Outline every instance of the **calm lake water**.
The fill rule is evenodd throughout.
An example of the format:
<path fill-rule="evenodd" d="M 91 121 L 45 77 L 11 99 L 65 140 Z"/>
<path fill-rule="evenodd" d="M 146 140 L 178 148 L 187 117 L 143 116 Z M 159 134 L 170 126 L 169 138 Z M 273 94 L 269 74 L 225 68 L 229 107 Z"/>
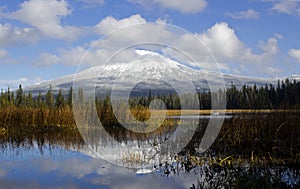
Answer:
<path fill-rule="evenodd" d="M 40 146 L 37 141 L 25 141 L 19 146 L 15 146 L 10 143 L 2 144 L 1 148 L 0 163 L 0 188 L 6 189 L 15 188 L 62 188 L 66 189 L 83 188 L 153 188 L 190 188 L 197 178 L 197 175 L 188 173 L 183 171 L 178 174 L 166 175 L 163 171 L 155 170 L 150 171 L 149 169 L 145 170 L 139 169 L 129 169 L 111 164 L 103 160 L 91 157 L 87 147 L 83 145 L 79 147 L 73 146 L 55 145 L 47 143 Z"/>
<path fill-rule="evenodd" d="M 188 155 L 184 153 L 180 154 L 180 160 L 171 157 L 169 162 L 151 167 L 143 168 L 127 168 L 115 165 L 98 158 L 84 143 L 76 131 L 65 131 L 67 132 L 55 131 L 48 132 L 41 131 L 41 133 L 26 133 L 18 132 L 11 135 L 0 135 L 0 189 L 39 188 L 53 189 L 62 188 L 66 189 L 93 188 L 101 189 L 108 188 L 137 189 L 164 188 L 168 189 L 195 188 L 227 188 L 236 186 L 237 181 L 248 189 L 247 183 L 256 182 L 255 188 L 272 188 L 273 186 L 280 187 L 298 188 L 300 181 L 300 168 L 287 165 L 282 165 L 253 167 L 245 161 L 237 166 L 224 166 L 213 164 L 208 161 L 203 161 L 197 165 L 190 162 Z M 214 152 L 199 155 L 214 159 Z M 138 144 L 138 138 L 135 138 L 136 141 L 130 144 Z M 122 138 L 126 144 L 131 142 Z M 194 119 L 187 115 L 186 119 Z M 148 140 L 150 143 L 154 140 Z"/>

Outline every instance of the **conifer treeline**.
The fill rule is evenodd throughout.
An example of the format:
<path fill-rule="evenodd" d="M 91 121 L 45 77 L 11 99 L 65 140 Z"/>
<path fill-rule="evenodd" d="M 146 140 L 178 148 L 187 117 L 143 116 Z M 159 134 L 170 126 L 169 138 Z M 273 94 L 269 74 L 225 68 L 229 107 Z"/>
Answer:
<path fill-rule="evenodd" d="M 267 109 L 290 108 L 300 108 L 300 83 L 295 80 L 291 81 L 287 79 L 284 81 L 278 81 L 277 87 L 271 84 L 263 86 L 257 87 L 257 85 L 249 86 L 244 85 L 240 90 L 233 84 L 226 91 L 227 109 Z M 0 95 L 0 108 L 11 107 L 25 107 L 38 108 L 42 107 L 51 109 L 63 108 L 67 106 L 72 107 L 72 95 L 74 95 L 73 88 L 71 87 L 67 95 L 63 94 L 62 90 L 58 90 L 58 94 L 53 94 L 51 85 L 48 91 L 44 96 L 40 92 L 37 97 L 33 98 L 31 92 L 27 93 L 23 92 L 22 86 L 20 85 L 18 90 L 11 92 L 9 88 L 4 92 L 2 91 Z M 153 99 L 160 99 L 164 102 L 167 109 L 181 109 L 179 96 L 175 94 L 157 95 L 151 95 L 151 91 L 147 96 L 132 97 L 129 102 L 132 107 L 141 106 L 148 107 L 150 103 Z M 193 103 L 196 97 L 199 99 L 201 109 L 211 109 L 211 98 L 212 94 L 209 92 L 198 93 L 198 97 L 188 94 L 182 97 L 181 97 L 191 109 L 196 108 Z M 96 100 L 96 103 L 108 104 L 109 96 L 101 100 Z M 81 94 L 79 90 L 77 94 Z"/>
<path fill-rule="evenodd" d="M 255 85 L 251 87 L 245 85 L 239 90 L 233 85 L 227 91 L 227 109 L 289 109 L 300 108 L 300 83 L 295 80 L 291 81 L 288 78 L 284 81 L 278 80 L 277 86 L 273 86 L 272 84 L 259 87 Z"/>
<path fill-rule="evenodd" d="M 263 86 L 257 87 L 257 85 L 249 86 L 243 85 L 241 89 L 239 89 L 233 84 L 225 91 L 219 91 L 219 93 L 226 94 L 226 108 L 229 109 L 289 109 L 300 108 L 300 83 L 295 80 L 291 81 L 287 79 L 284 81 L 278 81 L 277 87 L 271 84 Z M 180 102 L 179 97 L 175 94 L 167 94 L 169 95 L 146 96 L 134 98 L 130 102 L 132 106 L 139 106 L 139 105 L 147 107 L 154 98 L 161 99 L 165 104 L 167 109 L 180 109 Z M 211 96 L 216 94 L 209 91 L 205 92 L 198 93 L 198 99 L 200 104 L 200 109 L 211 109 Z M 188 94 L 181 97 L 181 98 L 189 109 L 199 109 L 199 107 L 195 107 L 193 103 L 197 97 Z M 224 94 L 219 96 L 225 96 Z"/>
<path fill-rule="evenodd" d="M 0 108 L 13 107 L 23 108 L 25 107 L 30 108 L 28 107 L 35 108 L 41 107 L 48 108 L 62 108 L 66 106 L 70 106 L 70 108 L 72 104 L 72 100 L 73 90 L 71 86 L 68 96 L 63 95 L 63 93 L 61 89 L 59 90 L 58 94 L 54 94 L 51 86 L 45 95 L 40 94 L 35 98 L 34 99 L 31 92 L 27 93 L 23 92 L 22 86 L 20 84 L 18 90 L 15 91 L 17 92 L 11 92 L 9 87 L 5 93 L 2 89 L 0 96 Z"/>

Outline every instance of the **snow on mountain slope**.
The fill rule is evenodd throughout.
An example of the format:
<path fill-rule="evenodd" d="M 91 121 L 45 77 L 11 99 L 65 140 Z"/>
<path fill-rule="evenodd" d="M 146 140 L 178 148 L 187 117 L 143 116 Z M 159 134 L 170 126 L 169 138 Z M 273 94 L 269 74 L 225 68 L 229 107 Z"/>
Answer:
<path fill-rule="evenodd" d="M 133 86 L 140 83 L 148 83 L 148 87 L 153 87 L 162 90 L 167 89 L 171 86 L 177 88 L 179 88 L 184 91 L 186 86 L 187 81 L 193 83 L 197 89 L 209 89 L 208 83 L 219 85 L 224 81 L 227 88 L 232 84 L 233 84 L 239 88 L 243 85 L 252 85 L 257 84 L 258 86 L 268 84 L 277 84 L 277 79 L 251 78 L 242 76 L 228 75 L 222 75 L 218 73 L 198 70 L 187 66 L 164 56 L 158 53 L 144 50 L 135 50 L 138 57 L 137 59 L 130 63 L 116 63 L 104 65 L 104 64 L 89 68 L 79 72 L 79 73 L 44 82 L 26 88 L 25 91 L 30 91 L 34 94 L 40 92 L 46 92 L 51 85 L 54 92 L 59 90 L 68 91 L 73 84 L 76 75 L 77 83 L 88 84 L 93 85 L 96 81 L 96 86 L 100 89 L 103 87 L 109 87 L 113 85 L 119 90 L 128 90 L 128 86 Z M 290 77 L 291 78 L 299 80 L 300 76 L 295 75 Z M 169 82 L 169 86 L 165 85 Z"/>

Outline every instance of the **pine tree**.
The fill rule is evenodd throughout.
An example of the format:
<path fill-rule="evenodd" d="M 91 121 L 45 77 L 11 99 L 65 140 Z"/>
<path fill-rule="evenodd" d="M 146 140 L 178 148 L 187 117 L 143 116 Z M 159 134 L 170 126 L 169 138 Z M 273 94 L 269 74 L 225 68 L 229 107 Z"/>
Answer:
<path fill-rule="evenodd" d="M 73 88 L 71 85 L 69 92 L 67 100 L 67 104 L 71 107 L 72 107 L 73 93 Z"/>
<path fill-rule="evenodd" d="M 10 94 L 11 98 L 10 96 L 11 101 L 11 103 L 10 101 L 11 106 L 15 105 L 15 101 L 14 92 L 11 92 L 11 96 Z"/>
<path fill-rule="evenodd" d="M 32 94 L 33 93 L 29 92 L 26 98 L 26 106 L 29 107 L 33 107 L 34 105 L 33 96 L 32 98 Z"/>
<path fill-rule="evenodd" d="M 7 107 L 7 94 L 2 90 L 1 89 L 0 100 L 0 107 Z"/>
<path fill-rule="evenodd" d="M 50 88 L 46 94 L 46 106 L 49 108 L 53 108 L 55 104 L 54 102 L 54 98 L 52 90 L 52 86 L 50 84 Z"/>
<path fill-rule="evenodd" d="M 58 94 L 56 98 L 56 103 L 55 104 L 57 108 L 61 108 L 64 107 L 65 103 L 65 101 L 64 97 L 62 93 L 62 90 L 60 89 Z"/>
<path fill-rule="evenodd" d="M 17 107 L 19 107 L 23 105 L 24 103 L 25 98 L 24 100 L 23 97 L 23 93 L 22 86 L 20 83 L 19 88 L 16 93 L 16 98 L 15 103 Z"/>
<path fill-rule="evenodd" d="M 43 105 L 43 98 L 41 93 L 40 91 L 38 97 L 36 101 L 36 106 L 41 108 Z"/>
<path fill-rule="evenodd" d="M 11 94 L 9 86 L 7 90 L 7 95 L 9 106 L 11 106 Z"/>

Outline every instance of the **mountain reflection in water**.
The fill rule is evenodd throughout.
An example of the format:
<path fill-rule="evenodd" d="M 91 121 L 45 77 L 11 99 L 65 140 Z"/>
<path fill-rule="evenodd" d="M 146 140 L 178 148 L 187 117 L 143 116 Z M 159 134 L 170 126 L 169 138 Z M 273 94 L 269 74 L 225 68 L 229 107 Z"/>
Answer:
<path fill-rule="evenodd" d="M 64 188 L 68 189 L 79 188 L 153 188 L 188 188 L 191 182 L 192 184 L 196 178 L 193 174 L 188 176 L 188 173 L 183 172 L 179 175 L 167 176 L 162 172 L 151 170 L 151 174 L 143 174 L 142 170 L 135 169 L 135 170 L 113 165 L 103 160 L 92 157 L 93 155 L 83 143 L 75 137 L 61 137 L 61 133 L 53 134 L 50 138 L 49 134 L 45 135 L 42 140 L 33 136 L 6 137 L 6 142 L 2 137 L 0 149 L 1 151 L 0 160 L 1 164 L 0 171 L 0 188 Z M 69 133 L 70 136 L 76 136 L 72 133 Z"/>

